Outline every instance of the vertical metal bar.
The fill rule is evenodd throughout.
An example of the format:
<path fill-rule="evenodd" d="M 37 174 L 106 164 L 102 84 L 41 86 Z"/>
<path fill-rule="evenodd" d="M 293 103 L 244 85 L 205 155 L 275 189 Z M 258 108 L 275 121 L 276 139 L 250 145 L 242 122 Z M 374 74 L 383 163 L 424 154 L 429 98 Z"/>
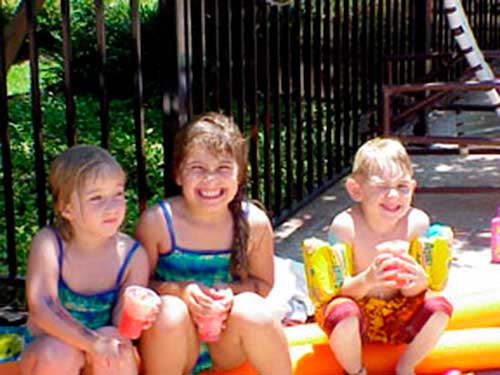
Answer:
<path fill-rule="evenodd" d="M 302 42 L 301 19 L 301 0 L 295 0 L 294 7 L 294 30 L 292 51 L 293 65 L 293 75 L 294 115 L 296 122 L 295 152 L 296 170 L 295 174 L 296 178 L 295 184 L 296 188 L 296 198 L 299 202 L 304 198 L 304 178 L 303 174 L 304 170 L 303 139 L 303 126 L 302 103 L 302 92 L 303 88 L 302 71 Z"/>
<path fill-rule="evenodd" d="M 106 149 L 109 148 L 109 108 L 108 95 L 106 81 L 106 52 L 105 29 L 105 24 L 103 4 L 103 0 L 95 0 L 96 33 L 97 39 L 97 46 L 99 59 L 98 64 L 99 96 L 100 104 L 101 137 L 101 146 Z"/>
<path fill-rule="evenodd" d="M 368 87 L 369 99 L 368 103 L 370 108 L 375 107 L 377 90 L 377 83 L 376 79 L 377 75 L 377 71 L 378 57 L 376 52 L 376 28 L 375 26 L 377 17 L 376 6 L 375 1 L 368 0 L 370 12 L 369 10 L 368 43 L 368 50 L 372 60 L 369 65 L 368 74 Z M 375 126 L 376 122 L 373 115 L 373 117 L 371 117 L 372 121 L 370 121 L 370 130 L 372 131 Z"/>
<path fill-rule="evenodd" d="M 220 48 L 219 43 L 220 39 L 219 32 L 219 1 L 208 1 L 206 4 L 207 18 L 206 22 L 207 28 L 207 58 L 209 62 L 208 66 L 209 70 L 208 77 L 210 81 L 211 107 L 217 110 L 220 110 Z"/>
<path fill-rule="evenodd" d="M 430 49 L 430 12 L 431 0 L 425 0 L 419 4 L 416 9 L 416 44 L 415 46 L 417 54 L 424 55 L 428 53 Z M 426 120 L 425 109 L 419 115 L 419 121 L 414 127 L 414 131 L 415 135 L 424 135 L 426 132 Z M 416 79 L 421 80 L 425 76 L 427 69 L 426 69 L 426 60 L 417 61 L 415 68 L 416 74 Z M 421 95 L 425 96 L 425 92 Z"/>
<path fill-rule="evenodd" d="M 293 151 L 292 147 L 293 143 L 292 119 L 291 115 L 292 103 L 291 92 L 292 68 L 291 63 L 293 58 L 291 44 L 291 37 L 292 29 L 290 24 L 291 22 L 291 12 L 290 5 L 284 8 L 283 25 L 284 34 L 283 47 L 283 53 L 284 61 L 282 61 L 282 81 L 284 100 L 284 125 L 286 130 L 285 135 L 285 154 L 286 176 L 286 185 L 285 208 L 291 208 L 293 200 Z"/>
<path fill-rule="evenodd" d="M 177 129 L 185 124 L 187 120 L 186 107 L 186 81 L 185 50 L 184 29 L 184 0 L 160 0 L 160 12 L 161 16 L 164 21 L 162 33 L 164 36 L 166 51 L 164 65 L 170 67 L 165 72 L 165 83 L 162 102 L 163 120 L 164 178 L 165 195 L 168 196 L 178 193 L 178 189 L 173 178 L 172 171 L 172 159 L 174 139 Z"/>
<path fill-rule="evenodd" d="M 409 37 L 409 47 L 410 45 L 409 51 L 412 55 L 416 53 L 415 47 L 416 43 L 415 28 L 416 30 L 416 13 L 415 9 L 417 5 L 415 1 L 411 1 L 410 6 L 410 20 L 409 25 L 411 25 L 409 29 L 410 32 Z M 415 64 L 413 61 L 409 61 L 408 68 L 410 75 L 410 82 L 416 82 L 415 68 Z"/>
<path fill-rule="evenodd" d="M 5 243 L 8 262 L 8 275 L 9 279 L 14 279 L 17 274 L 16 243 L 15 235 L 16 221 L 14 213 L 14 199 L 12 169 L 13 171 L 10 141 L 7 89 L 7 78 L 5 48 L 6 44 L 4 38 L 5 20 L 2 14 L 0 14 L 0 138 L 2 162 L 2 179 L 4 194 L 6 237 L 6 243 Z"/>
<path fill-rule="evenodd" d="M 351 0 L 351 5 L 352 9 L 348 12 L 352 15 L 351 43 L 351 51 L 350 55 L 352 60 L 350 71 L 352 84 L 351 93 L 352 102 L 351 106 L 352 124 L 352 144 L 353 150 L 357 149 L 359 138 L 358 126 L 359 122 L 359 75 L 360 71 L 359 66 L 359 53 L 360 55 L 359 47 L 359 0 Z"/>
<path fill-rule="evenodd" d="M 349 165 L 352 151 L 351 116 L 351 102 L 350 98 L 351 94 L 350 65 L 350 55 L 351 51 L 350 44 L 350 0 L 344 0 L 343 5 L 342 43 L 343 48 L 342 55 L 342 69 L 343 107 L 343 133 L 344 135 L 343 140 L 344 156 L 343 165 Z"/>
<path fill-rule="evenodd" d="M 61 0 L 62 35 L 63 37 L 63 53 L 64 75 L 64 91 L 66 107 L 66 137 L 68 146 L 74 145 L 77 141 L 76 127 L 75 122 L 76 118 L 76 114 L 74 98 L 72 92 L 71 69 L 72 52 L 71 47 L 71 36 L 70 13 L 70 4 L 69 0 Z"/>
<path fill-rule="evenodd" d="M 273 212 L 275 216 L 279 216 L 282 204 L 282 187 L 283 185 L 281 169 L 282 168 L 281 159 L 282 148 L 281 147 L 281 105 L 280 96 L 281 92 L 280 87 L 280 67 L 281 63 L 280 54 L 280 14 L 278 6 L 273 6 L 271 17 L 271 34 L 272 38 L 271 49 L 271 64 L 272 69 L 271 74 L 272 83 L 273 115 L 273 151 L 274 171 L 273 175 L 274 183 L 274 195 Z"/>
<path fill-rule="evenodd" d="M 494 28 L 493 26 L 494 32 L 494 39 L 493 37 L 494 43 L 494 49 L 496 49 L 500 48 L 500 40 L 499 31 L 500 27 L 499 22 L 499 16 L 498 12 L 500 12 L 500 4 L 497 2 L 495 2 L 490 5 L 496 10 L 492 11 L 492 12 L 494 19 Z"/>
<path fill-rule="evenodd" d="M 443 33 L 442 37 L 444 41 L 444 51 L 449 51 L 450 49 L 450 44 L 453 45 L 453 41 L 451 39 L 453 38 L 451 34 L 450 29 L 449 27 L 443 27 Z M 445 18 L 444 1 L 441 1 L 440 6 L 440 13 L 442 16 L 444 20 Z M 467 12 L 466 7 L 468 6 L 465 4 L 463 4 L 464 8 Z M 447 21 L 448 20 L 444 21 L 447 22 Z"/>
<path fill-rule="evenodd" d="M 234 8 L 234 30 L 236 31 L 235 40 L 237 41 L 235 55 L 235 74 L 237 81 L 236 91 L 238 118 L 238 123 L 242 129 L 245 129 L 246 119 L 245 81 L 245 68 L 246 64 L 245 57 L 245 28 L 244 7 L 243 0 L 236 0 Z"/>
<path fill-rule="evenodd" d="M 399 37 L 401 28 L 397 26 L 402 24 L 400 23 L 401 17 L 399 5 L 400 0 L 396 0 L 393 2 L 392 19 L 392 28 L 391 35 L 393 36 L 392 41 L 392 54 L 398 55 L 401 52 L 398 50 L 399 44 Z M 399 74 L 399 70 L 401 62 L 400 60 L 396 60 L 393 64 L 393 69 L 392 74 L 395 84 L 399 83 L 398 80 Z"/>
<path fill-rule="evenodd" d="M 222 1 L 219 1 L 221 7 L 220 16 L 219 34 L 221 38 L 220 44 L 221 46 L 221 72 L 220 77 L 221 81 L 220 86 L 222 90 L 221 94 L 222 102 L 221 104 L 226 114 L 232 115 L 233 111 L 232 107 L 233 97 L 232 86 L 233 88 L 232 61 L 232 30 L 231 26 L 232 22 L 231 0 L 226 0 Z"/>
<path fill-rule="evenodd" d="M 270 207 L 271 202 L 270 189 L 272 185 L 271 178 L 271 157 L 270 148 L 271 150 L 270 133 L 270 95 L 269 72 L 269 30 L 268 26 L 269 22 L 269 9 L 267 3 L 261 3 L 262 5 L 261 11 L 262 17 L 260 24 L 261 34 L 261 39 L 259 45 L 262 46 L 261 67 L 259 71 L 262 75 L 258 81 L 262 85 L 261 90 L 263 94 L 263 112 L 262 116 L 263 126 L 263 137 L 264 177 L 264 203 L 266 207 Z"/>
<path fill-rule="evenodd" d="M 184 32 L 185 52 L 186 80 L 186 100 L 185 100 L 187 120 L 189 121 L 193 115 L 193 87 L 192 83 L 193 79 L 192 74 L 192 33 L 191 4 L 191 0 L 185 0 L 184 5 Z"/>
<path fill-rule="evenodd" d="M 313 153 L 314 149 L 313 144 L 313 129 L 312 124 L 313 120 L 312 97 L 312 81 L 311 77 L 312 73 L 312 45 L 311 41 L 312 37 L 311 33 L 312 23 L 312 0 L 305 0 L 305 10 L 303 42 L 304 46 L 303 54 L 304 76 L 304 95 L 306 108 L 305 109 L 306 130 L 305 134 L 306 144 L 307 168 L 306 173 L 307 177 L 306 182 L 307 193 L 312 192 L 314 185 L 314 172 Z"/>
<path fill-rule="evenodd" d="M 256 27 L 256 10 L 254 0 L 248 0 L 244 2 L 245 4 L 245 17 L 246 25 L 245 29 L 250 32 L 245 32 L 245 49 L 248 57 L 246 66 L 247 80 L 248 84 L 247 89 L 248 104 L 250 127 L 250 153 L 251 175 L 252 182 L 251 186 L 253 199 L 259 199 L 260 194 L 259 189 L 259 161 L 258 138 L 258 125 L 257 94 L 257 41 L 255 33 Z"/>
<path fill-rule="evenodd" d="M 205 21 L 205 0 L 197 0 L 191 5 L 192 17 L 192 51 L 193 55 L 192 64 L 192 68 L 193 76 L 192 81 L 193 103 L 193 113 L 203 113 L 206 109 L 206 79 L 205 75 L 206 63 L 206 46 L 205 42 L 206 38 Z"/>
<path fill-rule="evenodd" d="M 334 35 L 333 44 L 334 52 L 333 50 L 334 62 L 334 81 L 333 83 L 334 91 L 335 135 L 334 133 L 335 145 L 335 164 L 336 172 L 340 172 L 342 168 L 342 163 L 344 151 L 342 144 L 342 110 L 341 85 L 342 63 L 341 38 L 341 14 L 341 4 L 342 0 L 335 0 L 334 15 Z"/>
<path fill-rule="evenodd" d="M 43 138 L 43 131 L 39 82 L 38 51 L 36 40 L 36 29 L 35 4 L 34 0 L 27 0 L 26 7 L 26 13 L 28 26 L 29 48 L 29 54 L 31 78 L 31 98 L 32 116 L 35 164 L 36 186 L 37 193 L 36 204 L 37 202 L 38 220 L 39 227 L 44 227 L 47 223 L 47 205 L 45 183 L 46 177 L 44 161 Z"/>
<path fill-rule="evenodd" d="M 315 181 L 315 185 L 320 185 L 323 179 L 325 164 L 323 158 L 323 122 L 322 79 L 323 76 L 322 71 L 323 66 L 322 61 L 322 47 L 323 43 L 322 32 L 322 0 L 316 0 L 315 5 L 315 17 L 313 25 L 313 53 L 314 93 L 314 103 L 316 107 L 315 125 L 316 139 L 315 145 L 316 155 L 316 170 Z"/>
<path fill-rule="evenodd" d="M 495 16 L 494 14 L 493 5 L 490 0 L 486 2 L 486 13 L 489 17 L 487 21 L 488 33 L 487 31 L 488 45 L 488 49 L 494 50 L 493 49 L 495 48 L 493 36 L 493 25 Z"/>
<path fill-rule="evenodd" d="M 323 25 L 324 33 L 323 55 L 324 61 L 324 89 L 326 112 L 326 155 L 327 163 L 326 170 L 327 178 L 331 179 L 333 175 L 334 167 L 333 155 L 334 153 L 332 137 L 333 127 L 333 113 L 332 90 L 332 62 L 331 55 L 332 57 L 331 22 L 332 18 L 331 9 L 331 0 L 325 0 L 324 5 L 324 27 Z"/>
<path fill-rule="evenodd" d="M 134 113 L 135 135 L 135 150 L 137 166 L 137 180 L 138 190 L 139 212 L 141 212 L 146 208 L 147 200 L 147 189 L 146 166 L 144 148 L 144 123 L 143 100 L 143 86 L 142 65 L 141 42 L 141 31 L 139 7 L 139 0 L 130 0 L 132 30 L 134 65 Z"/>
<path fill-rule="evenodd" d="M 377 20 L 376 24 L 377 36 L 377 67 L 376 71 L 377 97 L 376 103 L 378 110 L 378 122 L 382 117 L 383 113 L 381 108 L 382 98 L 382 87 L 384 83 L 385 68 L 384 65 L 384 2 L 383 0 L 379 0 L 377 10 Z"/>
<path fill-rule="evenodd" d="M 408 17 L 408 7 L 407 0 L 401 0 L 401 17 L 402 21 L 401 21 L 400 33 L 401 31 L 400 40 L 400 44 L 399 49 L 400 53 L 406 55 L 407 53 L 407 39 L 406 41 L 407 34 L 407 30 L 409 22 Z M 403 84 L 408 83 L 407 76 L 407 62 L 408 61 L 404 60 L 400 62 L 400 71 L 398 83 Z"/>
<path fill-rule="evenodd" d="M 369 10 L 368 0 L 362 0 L 361 5 L 361 25 L 360 46 L 361 72 L 360 76 L 361 80 L 361 113 L 367 114 L 368 106 L 369 85 L 370 85 L 368 69 L 368 60 L 371 55 L 371 50 L 369 49 L 368 34 L 368 8 Z"/>

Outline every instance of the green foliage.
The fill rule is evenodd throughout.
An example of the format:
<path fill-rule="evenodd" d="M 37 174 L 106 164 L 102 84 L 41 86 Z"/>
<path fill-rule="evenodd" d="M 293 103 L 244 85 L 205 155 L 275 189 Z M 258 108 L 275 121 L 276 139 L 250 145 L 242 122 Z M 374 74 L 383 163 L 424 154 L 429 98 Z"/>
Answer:
<path fill-rule="evenodd" d="M 10 133 L 13 168 L 15 217 L 16 221 L 16 241 L 18 261 L 20 268 L 20 273 L 24 275 L 28 247 L 32 236 L 39 229 L 37 220 L 36 195 L 33 142 L 31 118 L 31 101 L 29 96 L 18 96 L 9 99 Z M 112 119 L 110 137 L 110 151 L 122 165 L 128 176 L 127 196 L 128 200 L 128 212 L 124 227 L 125 232 L 131 233 L 138 216 L 137 175 L 132 104 L 128 101 L 114 99 L 110 104 L 110 118 Z M 163 176 L 162 172 L 163 154 L 161 128 L 161 112 L 158 108 L 146 106 L 145 111 L 146 140 L 145 145 L 148 184 L 150 188 L 148 192 L 149 204 L 155 201 L 163 195 Z M 42 97 L 43 126 L 45 169 L 47 174 L 52 159 L 67 147 L 65 139 L 61 135 L 65 134 L 65 106 L 63 94 L 46 91 Z M 88 95 L 75 96 L 77 111 L 77 126 L 79 137 L 79 143 L 99 144 L 100 138 L 99 104 L 95 97 Z M 0 250 L 0 274 L 5 274 L 7 265 L 5 254 Z M 3 218 L 0 222 L 0 243 L 5 244 L 6 225 Z M 51 217 L 51 203 L 50 194 L 47 187 L 48 207 L 48 217 Z M 0 203 L 0 217 L 5 218 L 3 199 Z"/>
<path fill-rule="evenodd" d="M 114 97 L 131 97 L 133 81 L 134 63 L 132 52 L 133 41 L 131 27 L 130 7 L 128 0 L 104 0 L 105 33 L 106 37 L 106 79 L 110 95 Z M 95 92 L 98 88 L 98 77 L 95 71 L 99 65 L 99 57 L 97 49 L 96 22 L 96 14 L 93 0 L 81 0 L 71 3 L 70 15 L 71 23 L 72 58 L 71 65 L 73 86 L 76 92 Z M 59 0 L 46 0 L 44 7 L 37 18 L 38 26 L 38 35 L 40 48 L 54 59 L 62 60 L 61 52 L 63 39 L 61 31 L 61 18 L 59 6 Z M 142 0 L 140 4 L 141 31 L 144 36 L 157 35 L 158 22 L 157 17 L 158 2 L 154 0 Z M 158 49 L 147 38 L 143 37 L 143 56 L 150 56 L 155 49 L 156 57 L 152 60 L 158 60 Z M 63 68 L 62 61 L 54 69 L 56 74 L 62 79 L 58 82 L 62 83 Z"/>

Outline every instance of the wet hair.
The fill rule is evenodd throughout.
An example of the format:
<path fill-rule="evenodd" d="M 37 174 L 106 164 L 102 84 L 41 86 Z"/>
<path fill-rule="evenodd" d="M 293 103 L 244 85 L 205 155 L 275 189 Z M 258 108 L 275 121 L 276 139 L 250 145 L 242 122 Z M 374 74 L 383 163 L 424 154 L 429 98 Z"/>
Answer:
<path fill-rule="evenodd" d="M 409 156 L 405 148 L 399 140 L 392 138 L 382 138 L 378 137 L 370 140 L 363 144 L 358 150 L 355 156 L 351 176 L 355 178 L 357 177 L 364 178 L 385 173 L 398 173 L 402 172 L 413 177 L 413 170 Z"/>
<path fill-rule="evenodd" d="M 247 176 L 248 147 L 245 139 L 237 126 L 230 117 L 214 112 L 209 112 L 194 119 L 177 132 L 175 139 L 173 158 L 173 166 L 174 176 L 178 176 L 181 171 L 186 157 L 195 149 L 201 147 L 216 155 L 227 154 L 235 158 L 238 169 L 238 189 L 235 196 L 228 206 L 233 218 L 233 239 L 231 248 L 230 269 L 232 277 L 239 277 L 244 280 L 248 277 L 249 267 L 247 252 L 249 233 L 249 224 L 246 216 L 242 209 L 242 204 L 246 197 L 245 191 Z"/>
<path fill-rule="evenodd" d="M 64 208 L 70 201 L 73 192 L 79 193 L 80 189 L 85 186 L 88 182 L 110 173 L 122 175 L 125 180 L 125 173 L 115 158 L 110 155 L 108 151 L 96 146 L 83 144 L 70 147 L 55 158 L 51 164 L 48 179 L 52 195 L 54 215 L 54 225 L 64 239 L 69 240 L 73 235 L 72 228 L 68 220 L 63 217 L 62 212 Z"/>

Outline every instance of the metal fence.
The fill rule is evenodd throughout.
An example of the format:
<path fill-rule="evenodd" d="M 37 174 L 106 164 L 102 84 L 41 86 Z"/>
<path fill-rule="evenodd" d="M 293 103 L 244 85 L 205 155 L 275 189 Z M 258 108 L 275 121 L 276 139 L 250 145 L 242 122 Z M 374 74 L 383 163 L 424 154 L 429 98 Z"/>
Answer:
<path fill-rule="evenodd" d="M 171 194 L 175 188 L 170 177 L 172 144 L 176 129 L 195 115 L 211 109 L 231 114 L 248 136 L 250 144 L 250 172 L 249 195 L 262 201 L 272 213 L 275 224 L 279 224 L 347 173 L 354 153 L 362 141 L 378 133 L 382 107 L 381 89 L 384 83 L 417 83 L 432 69 L 421 56 L 432 56 L 433 67 L 440 64 L 441 57 L 457 51 L 447 26 L 442 0 L 297 0 L 286 6 L 275 6 L 271 0 L 159 0 L 158 11 L 162 26 L 158 29 L 164 58 L 161 63 L 163 74 L 161 99 L 157 111 L 162 112 L 162 133 L 164 194 Z M 1 173 L 3 202 L 0 213 L 0 227 L 3 232 L 0 251 L 0 263 L 8 264 L 6 280 L 18 280 L 17 254 L 20 246 L 15 229 L 21 224 L 16 212 L 14 197 L 18 182 L 13 180 L 13 157 L 11 147 L 6 72 L 4 32 L 0 32 L 0 109 Z M 44 126 L 41 105 L 42 92 L 39 85 L 36 0 L 25 0 L 31 79 L 31 103 L 33 162 L 31 169 L 35 171 L 35 206 L 25 208 L 37 216 L 38 227 L 45 226 L 50 220 L 46 175 L 47 156 L 44 150 Z M 145 156 L 145 130 L 140 8 L 138 0 L 130 0 L 130 18 L 132 41 L 130 52 L 134 62 L 133 117 L 129 131 L 134 134 L 135 170 L 132 174 L 135 178 L 137 210 L 142 211 L 151 198 L 147 178 L 153 166 L 147 164 Z M 100 84 L 94 98 L 99 102 L 100 144 L 109 148 L 113 122 L 110 116 L 107 72 L 114 67 L 107 62 L 105 11 L 112 1 L 94 0 L 97 59 L 95 73 Z M 63 43 L 60 53 L 64 70 L 65 130 L 59 135 L 61 143 L 71 145 L 78 142 L 79 133 L 75 124 L 79 116 L 73 95 L 71 17 L 69 0 L 60 0 L 60 8 Z M 499 5 L 497 0 L 464 0 L 464 4 L 480 46 L 486 49 L 499 49 L 498 25 Z M 445 69 L 446 79 L 454 79 L 460 72 L 460 68 Z M 1 18 L 0 31 L 6 28 L 6 20 Z"/>

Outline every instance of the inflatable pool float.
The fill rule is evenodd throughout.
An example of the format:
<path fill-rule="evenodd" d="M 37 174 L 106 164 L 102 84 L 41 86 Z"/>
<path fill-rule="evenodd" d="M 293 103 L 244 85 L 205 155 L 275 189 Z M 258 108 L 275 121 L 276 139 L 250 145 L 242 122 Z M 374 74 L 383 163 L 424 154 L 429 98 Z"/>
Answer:
<path fill-rule="evenodd" d="M 500 327 L 491 327 L 489 328 L 474 328 L 446 331 L 440 339 L 436 346 L 416 368 L 417 374 L 442 374 L 451 368 L 462 371 L 477 370 L 488 370 L 500 368 Z M 294 375 L 339 375 L 344 374 L 332 353 L 326 341 L 326 337 L 314 323 L 299 326 L 286 328 L 287 337 L 291 340 L 290 347 Z M 399 357 L 404 349 L 404 345 L 376 344 L 366 344 L 363 349 L 363 361 L 368 373 L 379 374 L 389 374 L 393 373 Z M 200 374 L 207 375 L 258 375 L 256 371 L 246 362 L 242 366 L 228 371 L 205 371 Z M 305 343 L 308 339 L 313 343 Z"/>
<path fill-rule="evenodd" d="M 488 290 L 479 294 L 451 297 L 450 300 L 454 307 L 454 312 L 446 330 L 436 346 L 425 358 L 416 369 L 418 374 L 430 374 L 443 373 L 451 368 L 463 371 L 500 369 L 500 290 Z M 326 336 L 316 323 L 311 323 L 290 327 L 285 327 L 285 331 L 289 345 L 293 364 L 293 375 L 302 375 L 343 374 L 329 348 Z M 363 348 L 364 360 L 368 372 L 381 374 L 393 373 L 394 367 L 405 345 L 369 344 Z M 205 371 L 200 374 L 207 375 L 257 375 L 256 371 L 246 362 L 242 366 L 228 371 Z M 19 375 L 18 362 L 0 363 L 0 375 Z"/>

